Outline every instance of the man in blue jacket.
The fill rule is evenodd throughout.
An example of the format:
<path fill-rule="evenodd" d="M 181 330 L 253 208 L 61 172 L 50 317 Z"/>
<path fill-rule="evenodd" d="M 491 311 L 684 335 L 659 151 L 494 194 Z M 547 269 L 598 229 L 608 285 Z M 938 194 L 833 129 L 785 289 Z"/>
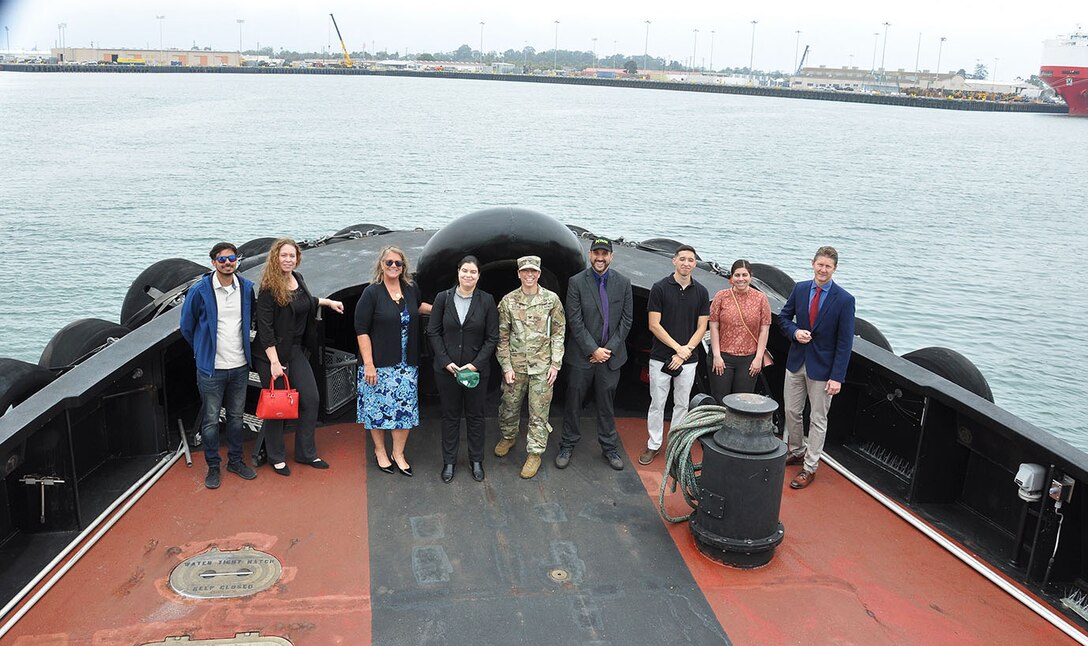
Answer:
<path fill-rule="evenodd" d="M 251 359 L 250 334 L 253 306 L 253 282 L 236 275 L 238 256 L 236 247 L 232 243 L 220 242 L 211 249 L 210 256 L 214 271 L 204 275 L 187 293 L 182 309 L 180 329 L 182 334 L 193 348 L 196 362 L 198 387 L 203 403 L 201 434 L 208 471 L 205 480 L 206 488 L 213 489 L 220 487 L 219 412 L 221 407 L 225 409 L 228 447 L 228 470 L 247 480 L 256 478 L 255 470 L 245 464 L 243 457 L 243 416 Z"/>
<path fill-rule="evenodd" d="M 825 246 L 818 249 L 812 262 L 815 279 L 798 283 L 780 312 L 779 325 L 791 342 L 787 360 L 784 384 L 784 404 L 789 452 L 786 465 L 803 464 L 803 468 L 790 484 L 791 488 L 803 489 L 812 482 L 821 457 L 827 429 L 827 416 L 833 396 L 840 392 L 851 356 L 855 322 L 855 298 L 831 280 L 837 267 L 838 253 L 833 247 Z M 802 424 L 802 414 L 807 397 L 811 405 L 809 434 L 806 447 Z"/>

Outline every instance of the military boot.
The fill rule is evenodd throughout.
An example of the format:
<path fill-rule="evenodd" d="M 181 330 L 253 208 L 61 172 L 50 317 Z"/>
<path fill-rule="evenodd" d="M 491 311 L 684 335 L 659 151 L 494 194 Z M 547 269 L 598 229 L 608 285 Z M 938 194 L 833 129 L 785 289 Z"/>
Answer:
<path fill-rule="evenodd" d="M 502 438 L 495 447 L 494 454 L 498 457 L 502 457 L 506 456 L 516 443 L 516 438 Z"/>
<path fill-rule="evenodd" d="M 541 464 L 541 456 L 536 454 L 529 454 L 521 470 L 520 477 L 524 479 L 529 479 L 534 477 L 537 473 Z"/>

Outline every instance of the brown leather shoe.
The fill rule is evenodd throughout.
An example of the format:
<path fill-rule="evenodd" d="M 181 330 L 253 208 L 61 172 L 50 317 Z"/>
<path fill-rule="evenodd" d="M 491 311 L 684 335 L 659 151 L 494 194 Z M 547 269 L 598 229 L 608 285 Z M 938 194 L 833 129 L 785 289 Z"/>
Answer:
<path fill-rule="evenodd" d="M 651 464 L 660 451 L 659 449 L 650 449 L 648 448 L 642 452 L 639 457 L 638 460 L 641 465 L 647 465 Z"/>
<path fill-rule="evenodd" d="M 794 489 L 801 489 L 805 488 L 811 484 L 815 477 L 815 473 L 805 470 L 801 470 L 798 474 L 790 483 L 790 487 Z"/>
<path fill-rule="evenodd" d="M 787 459 L 785 463 L 786 466 L 791 466 L 803 464 L 804 460 L 804 454 L 800 455 L 788 455 Z"/>

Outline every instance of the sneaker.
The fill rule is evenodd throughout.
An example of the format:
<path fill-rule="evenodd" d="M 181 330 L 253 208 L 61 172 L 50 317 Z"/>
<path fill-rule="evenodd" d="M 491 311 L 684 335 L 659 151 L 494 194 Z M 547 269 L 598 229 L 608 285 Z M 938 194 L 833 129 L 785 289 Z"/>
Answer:
<path fill-rule="evenodd" d="M 641 465 L 647 465 L 651 464 L 660 451 L 659 449 L 650 449 L 648 448 L 642 452 L 639 457 L 638 460 Z"/>
<path fill-rule="evenodd" d="M 251 480 L 256 478 L 256 472 L 243 462 L 237 462 L 235 463 L 228 463 L 227 470 L 237 475 L 246 480 Z"/>
<path fill-rule="evenodd" d="M 568 447 L 563 447 L 559 452 L 555 459 L 555 466 L 560 469 L 564 469 L 568 467 L 572 456 L 572 449 Z"/>
<path fill-rule="evenodd" d="M 541 464 L 541 456 L 536 454 L 529 454 L 520 473 L 520 477 L 524 479 L 532 479 L 537 473 Z"/>
<path fill-rule="evenodd" d="M 219 488 L 221 481 L 220 468 L 217 466 L 208 467 L 208 471 L 204 482 L 207 489 L 215 489 Z"/>
<path fill-rule="evenodd" d="M 615 449 L 604 454 L 604 456 L 613 469 L 618 471 L 624 469 L 624 464 Z"/>
<path fill-rule="evenodd" d="M 505 457 L 514 446 L 516 442 L 515 438 L 508 439 L 504 437 L 499 441 L 494 450 L 494 454 L 498 457 Z"/>

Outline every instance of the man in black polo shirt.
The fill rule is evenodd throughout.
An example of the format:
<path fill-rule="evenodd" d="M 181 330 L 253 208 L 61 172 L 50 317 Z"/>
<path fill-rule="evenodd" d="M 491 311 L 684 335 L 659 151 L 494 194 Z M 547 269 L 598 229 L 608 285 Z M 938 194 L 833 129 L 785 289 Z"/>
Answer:
<path fill-rule="evenodd" d="M 709 294 L 706 288 L 692 278 L 691 273 L 696 264 L 695 250 L 691 246 L 683 245 L 678 248 L 673 257 L 674 273 L 655 283 L 651 289 L 647 308 L 649 329 L 654 336 L 650 354 L 649 371 L 651 402 L 647 416 L 648 436 L 647 448 L 639 457 L 639 464 L 649 465 L 660 451 L 663 437 L 664 409 L 671 385 L 674 395 L 672 424 L 680 423 L 687 412 L 689 395 L 694 380 L 698 358 L 697 349 L 706 331 L 709 317 Z"/>

